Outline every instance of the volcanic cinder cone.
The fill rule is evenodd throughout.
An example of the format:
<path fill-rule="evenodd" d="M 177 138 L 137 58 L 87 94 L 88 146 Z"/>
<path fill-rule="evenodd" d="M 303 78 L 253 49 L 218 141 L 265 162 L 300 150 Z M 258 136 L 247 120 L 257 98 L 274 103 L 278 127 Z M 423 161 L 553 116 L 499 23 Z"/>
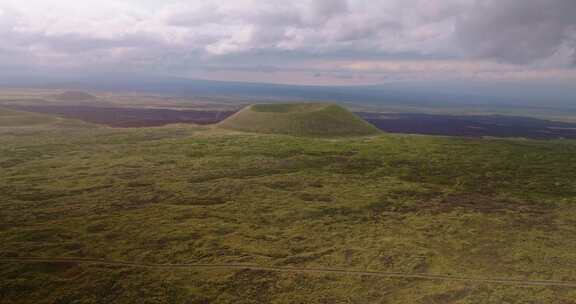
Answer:
<path fill-rule="evenodd" d="M 261 104 L 248 106 L 219 124 L 221 128 L 240 131 L 257 133 L 280 134 L 299 136 L 326 137 L 361 136 L 378 134 L 380 131 L 372 125 L 339 105 L 334 104 L 312 103 L 302 103 L 298 104 Z"/>

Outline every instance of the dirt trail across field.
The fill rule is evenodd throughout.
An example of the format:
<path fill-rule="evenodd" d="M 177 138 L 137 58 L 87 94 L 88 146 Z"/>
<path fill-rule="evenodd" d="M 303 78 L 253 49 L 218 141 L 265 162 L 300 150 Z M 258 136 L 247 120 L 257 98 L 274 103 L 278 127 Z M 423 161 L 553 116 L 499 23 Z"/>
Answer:
<path fill-rule="evenodd" d="M 576 288 L 576 282 L 541 280 L 521 280 L 515 279 L 493 278 L 463 277 L 447 275 L 391 272 L 366 271 L 324 268 L 312 268 L 284 267 L 232 264 L 199 264 L 195 263 L 185 264 L 160 264 L 111 261 L 95 259 L 69 258 L 45 258 L 23 257 L 13 258 L 0 258 L 0 263 L 68 263 L 91 264 L 143 268 L 166 269 L 188 268 L 207 269 L 235 269 L 240 270 L 244 269 L 280 272 L 305 273 L 320 274 L 349 275 L 381 277 L 387 277 L 408 278 L 428 280 L 461 281 L 480 283 L 508 285 L 531 286 L 560 287 L 565 287 Z"/>

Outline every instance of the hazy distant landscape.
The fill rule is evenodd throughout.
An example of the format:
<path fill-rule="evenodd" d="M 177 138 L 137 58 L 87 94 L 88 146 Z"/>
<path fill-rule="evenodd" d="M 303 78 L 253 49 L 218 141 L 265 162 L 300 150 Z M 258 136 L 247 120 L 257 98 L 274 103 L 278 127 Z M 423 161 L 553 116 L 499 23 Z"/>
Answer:
<path fill-rule="evenodd" d="M 99 99 L 87 93 L 79 91 L 68 91 L 64 93 L 37 95 L 35 99 L 27 99 L 24 92 L 20 92 L 20 98 L 8 99 L 9 95 L 0 96 L 0 106 L 10 109 L 55 115 L 115 127 L 149 127 L 180 123 L 203 125 L 219 123 L 242 108 L 247 102 L 245 98 L 200 97 L 192 98 L 180 97 L 180 101 L 174 102 L 175 97 L 132 95 L 128 97 L 109 93 L 105 99 Z M 475 137 L 507 137 L 541 139 L 576 139 L 576 123 L 569 119 L 556 119 L 544 111 L 535 116 L 524 112 L 524 116 L 499 114 L 486 111 L 482 114 L 466 113 L 458 114 L 453 107 L 450 111 L 443 111 L 441 107 L 422 108 L 377 106 L 369 103 L 355 102 L 350 105 L 360 116 L 386 132 L 396 133 Z M 57 96 L 68 93 L 92 96 L 88 100 L 61 98 Z M 204 99 L 204 103 L 197 101 Z M 299 102 L 298 98 L 292 102 Z"/>
<path fill-rule="evenodd" d="M 161 98 L 179 98 L 183 100 L 208 100 L 234 104 L 240 102 L 244 104 L 291 101 L 337 102 L 347 104 L 352 107 L 369 108 L 399 113 L 455 114 L 473 114 L 482 115 L 486 114 L 517 115 L 575 122 L 576 108 L 574 101 L 576 97 L 576 88 L 572 83 L 498 82 L 492 81 L 467 83 L 463 82 L 386 82 L 379 85 L 335 86 L 294 85 L 240 82 L 233 82 L 172 78 L 146 78 L 136 75 L 125 75 L 117 77 L 91 76 L 71 77 L 51 84 L 44 79 L 34 86 L 30 85 L 31 81 L 0 81 L 0 87 L 20 87 L 59 91 L 62 87 L 72 91 L 88 91 L 93 90 L 122 95 L 133 91 L 135 96 L 151 96 L 162 97 L 153 101 L 156 106 L 167 106 L 157 102 Z"/>

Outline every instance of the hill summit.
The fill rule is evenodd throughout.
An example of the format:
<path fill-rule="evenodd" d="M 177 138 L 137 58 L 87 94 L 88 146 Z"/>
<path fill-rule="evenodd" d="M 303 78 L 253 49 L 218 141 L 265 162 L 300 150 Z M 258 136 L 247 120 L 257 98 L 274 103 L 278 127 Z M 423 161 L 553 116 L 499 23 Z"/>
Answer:
<path fill-rule="evenodd" d="M 222 122 L 219 126 L 225 129 L 258 133 L 281 134 L 300 136 L 325 137 L 360 136 L 378 134 L 380 131 L 375 127 L 344 108 L 336 104 L 314 103 L 293 103 L 289 104 L 259 104 L 247 106 L 243 109 Z"/>

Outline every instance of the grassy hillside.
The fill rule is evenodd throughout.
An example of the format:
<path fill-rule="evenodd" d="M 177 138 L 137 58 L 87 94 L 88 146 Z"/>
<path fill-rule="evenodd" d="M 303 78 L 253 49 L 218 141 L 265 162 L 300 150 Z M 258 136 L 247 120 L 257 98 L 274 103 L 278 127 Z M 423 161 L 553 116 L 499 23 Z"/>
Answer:
<path fill-rule="evenodd" d="M 391 135 L 333 140 L 291 136 L 238 134 L 223 130 L 184 126 L 143 129 L 77 128 L 5 128 L 13 131 L 0 134 L 0 303 L 443 303 L 575 303 L 576 289 L 571 287 L 527 286 L 461 281 L 394 278 L 318 273 L 299 273 L 241 269 L 135 268 L 126 266 L 69 262 L 5 262 L 6 257 L 89 258 L 140 263 L 182 263 L 239 264 L 436 274 L 485 278 L 576 281 L 576 162 L 576 141 L 487 140 Z"/>
<path fill-rule="evenodd" d="M 54 116 L 34 113 L 10 110 L 2 108 L 0 108 L 0 134 L 4 131 L 14 131 L 23 128 L 67 128 L 73 127 L 78 128 L 86 128 L 95 127 L 93 125 L 75 120 L 61 118 Z"/>
<path fill-rule="evenodd" d="M 14 111 L 0 108 L 0 127 L 25 127 L 52 124 L 58 121 L 58 118 L 51 116 L 44 115 L 25 112 Z"/>
<path fill-rule="evenodd" d="M 347 110 L 337 105 L 329 104 L 262 104 L 249 106 L 237 113 L 220 124 L 221 128 L 248 132 L 291 135 L 300 136 L 327 137 L 357 136 L 378 134 L 380 131 L 376 128 Z"/>

